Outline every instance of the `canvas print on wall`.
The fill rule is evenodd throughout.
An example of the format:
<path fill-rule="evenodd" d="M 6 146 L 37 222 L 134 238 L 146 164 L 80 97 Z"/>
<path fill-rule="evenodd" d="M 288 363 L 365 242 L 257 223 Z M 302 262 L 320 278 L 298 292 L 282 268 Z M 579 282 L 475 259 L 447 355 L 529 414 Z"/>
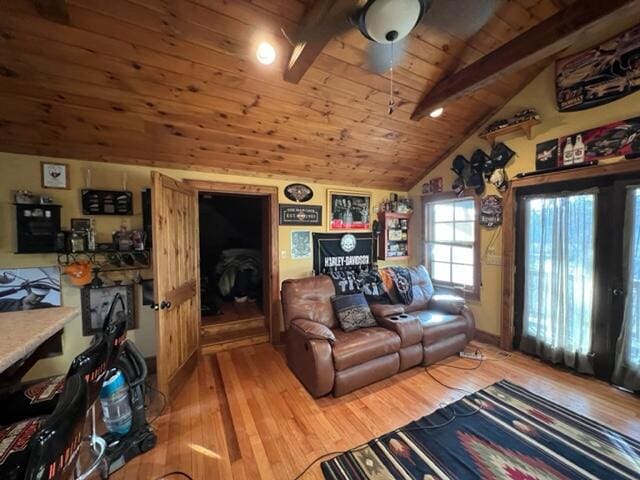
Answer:
<path fill-rule="evenodd" d="M 311 231 L 291 231 L 291 259 L 302 259 L 311 258 L 312 254 L 311 241 Z"/>
<path fill-rule="evenodd" d="M 82 319 L 83 327 L 83 336 L 92 335 L 102 331 L 103 325 L 114 298 L 118 292 L 122 295 L 125 305 L 124 313 L 127 320 L 127 329 L 136 329 L 133 297 L 134 293 L 133 285 L 117 285 L 97 288 L 85 287 L 81 290 Z M 116 308 L 122 309 L 121 305 L 116 305 Z"/>
<path fill-rule="evenodd" d="M 6 269 L 0 269 L 0 312 L 9 312 L 61 306 L 60 279 L 60 269 L 56 266 L 49 267 Z"/>
<path fill-rule="evenodd" d="M 365 231 L 370 230 L 371 224 L 370 211 L 371 213 L 371 196 L 367 193 L 355 193 L 328 190 L 328 197 L 327 201 L 329 218 L 328 219 L 329 231 Z"/>

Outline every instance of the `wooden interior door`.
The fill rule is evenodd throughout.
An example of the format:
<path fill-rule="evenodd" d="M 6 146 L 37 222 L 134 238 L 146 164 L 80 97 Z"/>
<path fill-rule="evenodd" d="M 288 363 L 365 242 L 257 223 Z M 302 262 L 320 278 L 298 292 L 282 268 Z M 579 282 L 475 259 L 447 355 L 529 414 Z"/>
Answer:
<path fill-rule="evenodd" d="M 200 298 L 198 198 L 196 190 L 185 184 L 157 172 L 152 172 L 153 259 L 154 263 L 154 290 L 156 314 L 157 349 L 157 376 L 159 388 L 170 400 L 197 364 L 199 344 Z"/>

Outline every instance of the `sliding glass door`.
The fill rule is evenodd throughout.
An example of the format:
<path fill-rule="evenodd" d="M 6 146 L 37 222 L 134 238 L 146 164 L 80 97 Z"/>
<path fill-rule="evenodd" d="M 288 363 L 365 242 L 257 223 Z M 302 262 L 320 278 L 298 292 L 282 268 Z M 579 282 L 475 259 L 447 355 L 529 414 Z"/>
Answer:
<path fill-rule="evenodd" d="M 640 186 L 627 187 L 624 244 L 624 259 L 623 263 L 626 267 L 626 294 L 623 319 L 621 330 L 616 346 L 615 359 L 615 369 L 613 375 L 613 382 L 631 390 L 640 390 Z"/>
<path fill-rule="evenodd" d="M 556 363 L 562 363 L 583 372 L 593 373 L 588 357 L 591 350 L 592 336 L 595 265 L 595 236 L 597 192 L 551 194 L 524 198 L 524 301 L 520 347 L 523 351 L 534 354 Z"/>

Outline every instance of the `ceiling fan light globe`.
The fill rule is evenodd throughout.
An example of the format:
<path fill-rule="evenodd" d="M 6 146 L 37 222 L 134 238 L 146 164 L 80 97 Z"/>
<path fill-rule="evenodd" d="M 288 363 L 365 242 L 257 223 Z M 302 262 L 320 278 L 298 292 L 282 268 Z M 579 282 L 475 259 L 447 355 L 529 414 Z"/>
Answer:
<path fill-rule="evenodd" d="M 430 0 L 370 0 L 361 12 L 359 20 L 359 27 L 362 33 L 368 38 L 378 43 L 384 44 L 398 41 L 407 36 L 420 20 L 431 2 Z"/>

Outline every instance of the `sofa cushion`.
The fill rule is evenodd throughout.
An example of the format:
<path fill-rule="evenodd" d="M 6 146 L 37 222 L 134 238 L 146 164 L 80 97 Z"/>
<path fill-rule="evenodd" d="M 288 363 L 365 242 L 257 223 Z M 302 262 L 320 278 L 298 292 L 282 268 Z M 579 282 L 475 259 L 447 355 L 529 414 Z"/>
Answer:
<path fill-rule="evenodd" d="M 391 353 L 398 352 L 400 348 L 401 342 L 400 338 L 395 332 L 379 327 L 361 329 L 348 333 L 338 329 L 334 330 L 336 340 L 333 349 L 334 366 L 337 371 L 341 371 Z"/>
<path fill-rule="evenodd" d="M 330 328 L 337 328 L 337 322 L 331 302 L 331 297 L 335 295 L 335 291 L 333 283 L 329 277 L 325 275 L 293 280 L 285 280 L 282 285 L 282 299 L 285 324 L 288 327 L 293 319 L 305 319 L 320 323 Z"/>
<path fill-rule="evenodd" d="M 411 277 L 413 297 L 411 304 L 406 306 L 405 310 L 408 312 L 412 312 L 418 310 L 423 310 L 427 309 L 430 300 L 434 293 L 434 288 L 428 272 L 423 264 L 418 266 L 410 267 L 409 270 Z"/>
<path fill-rule="evenodd" d="M 464 317 L 459 315 L 445 314 L 436 311 L 426 310 L 413 312 L 411 314 L 417 316 L 422 324 L 424 333 L 422 342 L 426 345 L 442 340 L 460 333 L 466 333 L 468 328 L 468 324 Z"/>
<path fill-rule="evenodd" d="M 350 332 L 362 328 L 374 327 L 378 325 L 363 294 L 358 292 L 357 294 L 334 296 L 331 300 L 337 318 L 341 328 L 346 332 Z"/>

